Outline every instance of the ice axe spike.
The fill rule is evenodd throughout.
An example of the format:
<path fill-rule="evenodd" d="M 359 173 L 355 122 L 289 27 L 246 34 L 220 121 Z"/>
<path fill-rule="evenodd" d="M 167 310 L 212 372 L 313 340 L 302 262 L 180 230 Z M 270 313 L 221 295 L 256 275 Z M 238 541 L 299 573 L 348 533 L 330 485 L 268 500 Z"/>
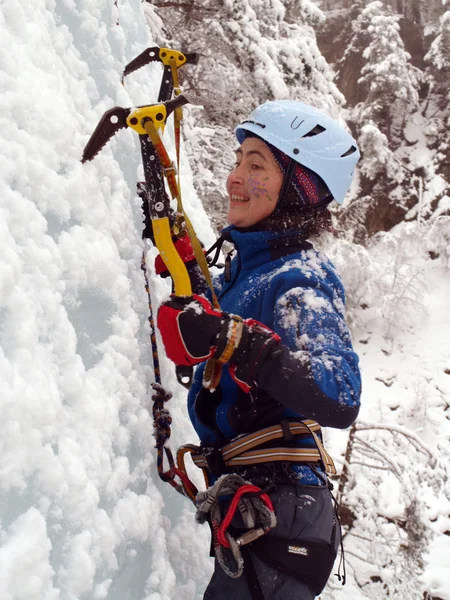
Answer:
<path fill-rule="evenodd" d="M 131 110 L 118 107 L 114 107 L 104 113 L 92 135 L 84 148 L 81 162 L 84 163 L 94 158 L 96 155 L 119 130 L 127 127 L 127 118 Z"/>
<path fill-rule="evenodd" d="M 122 128 L 130 127 L 142 136 L 146 133 L 144 125 L 147 120 L 151 120 L 157 129 L 163 128 L 169 115 L 175 110 L 190 102 L 186 96 L 182 94 L 167 102 L 138 107 L 133 109 L 127 108 L 115 107 L 105 112 L 84 149 L 82 157 L 82 163 L 92 160 L 113 136 Z"/>
<path fill-rule="evenodd" d="M 125 67 L 122 78 L 122 84 L 125 77 L 131 73 L 151 63 L 160 61 L 166 67 L 170 65 L 170 59 L 175 58 L 177 69 L 187 63 L 197 64 L 198 60 L 198 53 L 184 53 L 167 48 L 155 47 L 148 48 L 129 63 Z"/>

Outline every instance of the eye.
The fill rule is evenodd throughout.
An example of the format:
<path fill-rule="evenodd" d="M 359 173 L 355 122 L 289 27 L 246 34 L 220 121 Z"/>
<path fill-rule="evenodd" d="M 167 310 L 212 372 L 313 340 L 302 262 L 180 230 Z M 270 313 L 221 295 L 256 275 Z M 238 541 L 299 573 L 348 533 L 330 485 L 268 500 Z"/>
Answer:
<path fill-rule="evenodd" d="M 251 169 L 254 170 L 260 170 L 264 168 L 260 165 L 256 163 L 252 163 L 251 165 Z"/>

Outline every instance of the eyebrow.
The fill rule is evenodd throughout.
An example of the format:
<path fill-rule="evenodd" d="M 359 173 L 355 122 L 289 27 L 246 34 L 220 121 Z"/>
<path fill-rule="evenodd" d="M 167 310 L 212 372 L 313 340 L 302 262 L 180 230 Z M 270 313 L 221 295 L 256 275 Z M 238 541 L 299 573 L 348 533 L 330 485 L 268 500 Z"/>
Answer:
<path fill-rule="evenodd" d="M 263 153 L 257 150 L 248 150 L 250 151 L 246 151 L 245 154 L 247 156 L 256 155 L 258 156 L 266 162 L 267 162 L 267 160 Z M 239 154 L 244 155 L 241 148 L 239 148 L 236 150 L 236 154 Z"/>

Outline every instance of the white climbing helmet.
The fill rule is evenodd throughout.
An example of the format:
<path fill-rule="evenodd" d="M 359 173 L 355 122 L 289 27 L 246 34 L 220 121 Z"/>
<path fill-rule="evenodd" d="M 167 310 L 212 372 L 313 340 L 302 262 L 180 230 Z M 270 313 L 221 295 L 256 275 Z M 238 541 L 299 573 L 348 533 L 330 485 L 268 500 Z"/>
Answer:
<path fill-rule="evenodd" d="M 341 205 L 351 184 L 354 169 L 361 155 L 354 138 L 333 119 L 317 109 L 298 101 L 286 100 L 267 101 L 254 110 L 247 119 L 236 128 L 235 133 L 239 143 L 243 143 L 247 132 L 252 133 L 275 147 L 297 162 L 311 170 L 322 178 L 336 201 Z"/>

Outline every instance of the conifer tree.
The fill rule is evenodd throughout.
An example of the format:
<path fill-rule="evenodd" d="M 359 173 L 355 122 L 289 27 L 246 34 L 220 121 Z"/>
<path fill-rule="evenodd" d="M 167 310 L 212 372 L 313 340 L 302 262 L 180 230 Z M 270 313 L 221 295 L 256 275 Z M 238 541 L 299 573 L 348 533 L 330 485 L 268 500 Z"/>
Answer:
<path fill-rule="evenodd" d="M 339 88 L 343 93 L 348 101 L 353 105 L 366 99 L 367 93 L 363 85 L 359 84 L 360 72 L 365 63 L 363 56 L 363 52 L 370 42 L 369 35 L 365 28 L 361 27 L 360 15 L 365 5 L 364 0 L 354 0 L 348 10 L 348 18 L 343 22 L 339 16 L 327 19 L 323 30 L 322 39 L 333 40 L 329 47 L 334 49 L 335 42 L 342 51 L 336 55 L 337 76 L 336 80 Z"/>
<path fill-rule="evenodd" d="M 298 98 L 319 106 L 335 107 L 336 103 L 342 104 L 344 99 L 333 82 L 331 70 L 318 49 L 313 26 L 324 19 L 323 13 L 309 0 L 284 0 L 223 0 L 226 11 L 226 17 L 219 25 L 222 35 L 229 39 L 239 57 L 241 63 L 245 63 L 248 73 L 253 81 L 253 106 L 267 99 L 280 98 Z"/>
<path fill-rule="evenodd" d="M 365 99 L 358 104 L 352 112 L 352 120 L 362 154 L 362 158 L 359 164 L 359 192 L 357 200 L 351 203 L 343 216 L 346 228 L 358 231 L 358 241 L 364 241 L 366 235 L 372 235 L 378 231 L 388 230 L 403 219 L 411 206 L 418 203 L 418 187 L 415 178 L 409 175 L 415 169 L 396 159 L 395 152 L 405 141 L 404 130 L 408 117 L 418 110 L 421 72 L 409 63 L 410 56 L 405 50 L 399 32 L 399 17 L 378 0 L 368 4 L 353 23 L 353 37 L 344 59 L 352 52 L 364 58 L 364 63 L 358 83 L 362 88 Z M 366 234 L 361 236 L 361 230 Z"/>
<path fill-rule="evenodd" d="M 449 104 L 450 100 L 449 84 L 450 78 L 450 10 L 446 10 L 440 19 L 436 35 L 424 60 L 429 64 L 426 73 L 432 92 L 438 96 L 440 107 L 444 108 Z"/>
<path fill-rule="evenodd" d="M 404 46 L 399 34 L 399 16 L 393 14 L 389 7 L 385 8 L 380 1 L 376 0 L 368 5 L 362 12 L 355 25 L 355 29 L 365 29 L 369 35 L 370 43 L 363 53 L 366 63 L 361 72 L 360 83 L 366 85 L 368 90 L 367 100 L 360 108 L 360 122 L 373 121 L 394 145 L 399 145 L 406 116 L 418 109 L 418 91 L 420 80 L 420 72 L 409 63 L 410 55 L 405 51 Z"/>
<path fill-rule="evenodd" d="M 437 170 L 450 182 L 450 134 L 448 126 L 448 117 L 450 110 L 450 92 L 449 88 L 450 76 L 450 10 L 446 10 L 440 19 L 436 35 L 425 58 L 428 65 L 426 72 L 427 81 L 430 87 L 429 98 L 424 112 L 428 119 L 429 124 L 427 133 L 430 144 L 437 149 Z"/>

